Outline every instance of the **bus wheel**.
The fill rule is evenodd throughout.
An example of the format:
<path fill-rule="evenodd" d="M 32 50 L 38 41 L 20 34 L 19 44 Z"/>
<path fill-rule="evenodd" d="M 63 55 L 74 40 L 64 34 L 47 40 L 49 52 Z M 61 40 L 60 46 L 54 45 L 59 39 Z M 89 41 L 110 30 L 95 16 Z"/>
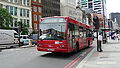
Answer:
<path fill-rule="evenodd" d="M 88 42 L 88 47 L 90 47 L 90 39 Z"/>

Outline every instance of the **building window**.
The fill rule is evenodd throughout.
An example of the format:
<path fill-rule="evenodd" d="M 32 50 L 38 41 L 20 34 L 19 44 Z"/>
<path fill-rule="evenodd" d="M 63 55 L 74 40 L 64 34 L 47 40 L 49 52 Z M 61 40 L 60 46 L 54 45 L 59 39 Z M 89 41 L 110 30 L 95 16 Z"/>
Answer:
<path fill-rule="evenodd" d="M 14 0 L 14 2 L 17 2 L 17 0 Z"/>
<path fill-rule="evenodd" d="M 22 7 L 20 10 L 20 16 L 22 16 Z"/>
<path fill-rule="evenodd" d="M 29 0 L 27 0 L 27 5 L 29 5 Z"/>
<path fill-rule="evenodd" d="M 16 0 L 8 0 L 8 2 L 16 3 L 18 1 Z"/>
<path fill-rule="evenodd" d="M 29 28 L 29 20 L 27 20 L 27 25 Z"/>
<path fill-rule="evenodd" d="M 37 7 L 35 5 L 33 8 L 34 13 L 35 12 L 37 12 Z"/>
<path fill-rule="evenodd" d="M 28 6 L 26 5 L 29 5 L 29 0 L 22 0 L 21 4 L 22 2 L 22 5 Z"/>
<path fill-rule="evenodd" d="M 37 21 L 37 15 L 34 15 L 34 21 Z"/>
<path fill-rule="evenodd" d="M 27 17 L 29 17 L 29 10 L 25 10 L 27 11 Z"/>
<path fill-rule="evenodd" d="M 37 29 L 37 25 L 38 24 L 34 23 L 34 29 Z"/>
<path fill-rule="evenodd" d="M 23 16 L 26 16 L 26 11 L 27 10 L 23 9 Z"/>
<path fill-rule="evenodd" d="M 6 6 L 6 8 L 9 12 L 12 16 L 13 15 L 17 16 L 17 7 L 10 6 Z"/>
<path fill-rule="evenodd" d="M 14 7 L 14 15 L 17 16 L 17 7 Z"/>
<path fill-rule="evenodd" d="M 27 9 L 22 9 L 21 7 L 20 12 L 20 16 L 29 17 L 29 10 Z"/>
<path fill-rule="evenodd" d="M 93 8 L 93 4 L 92 3 L 88 3 L 88 8 Z"/>
<path fill-rule="evenodd" d="M 41 3 L 41 0 L 38 0 L 39 3 Z"/>
<path fill-rule="evenodd" d="M 91 1 L 93 0 L 89 0 L 87 1 Z"/>
<path fill-rule="evenodd" d="M 20 21 L 24 24 L 22 25 L 27 25 L 25 26 L 29 27 L 29 20 L 27 19 L 20 19 Z"/>
<path fill-rule="evenodd" d="M 23 0 L 23 5 L 26 5 L 26 0 Z"/>
<path fill-rule="evenodd" d="M 32 0 L 35 2 L 36 2 L 36 0 Z"/>
<path fill-rule="evenodd" d="M 41 12 L 41 7 L 38 7 L 38 12 L 42 13 Z"/>
<path fill-rule="evenodd" d="M 10 6 L 10 14 L 13 15 L 13 6 Z"/>

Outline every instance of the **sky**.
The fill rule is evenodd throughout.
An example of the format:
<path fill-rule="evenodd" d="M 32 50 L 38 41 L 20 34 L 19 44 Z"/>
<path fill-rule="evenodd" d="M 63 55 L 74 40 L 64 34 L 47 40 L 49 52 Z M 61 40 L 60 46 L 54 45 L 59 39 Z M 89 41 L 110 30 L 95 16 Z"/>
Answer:
<path fill-rule="evenodd" d="M 107 18 L 111 12 L 119 12 L 120 14 L 120 0 L 106 0 L 106 4 L 107 14 Z"/>

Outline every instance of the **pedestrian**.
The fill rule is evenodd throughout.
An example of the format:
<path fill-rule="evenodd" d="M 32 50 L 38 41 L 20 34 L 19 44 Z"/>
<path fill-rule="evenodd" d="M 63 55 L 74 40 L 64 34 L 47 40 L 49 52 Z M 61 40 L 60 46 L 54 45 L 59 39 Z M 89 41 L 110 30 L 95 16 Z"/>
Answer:
<path fill-rule="evenodd" d="M 116 36 L 116 32 L 114 31 L 112 31 L 111 35 L 111 39 L 115 40 L 117 35 Z"/>
<path fill-rule="evenodd" d="M 102 35 L 102 33 L 99 33 L 98 38 L 97 50 L 98 52 L 102 52 L 103 51 L 102 48 L 102 44 L 101 46 L 103 38 Z"/>

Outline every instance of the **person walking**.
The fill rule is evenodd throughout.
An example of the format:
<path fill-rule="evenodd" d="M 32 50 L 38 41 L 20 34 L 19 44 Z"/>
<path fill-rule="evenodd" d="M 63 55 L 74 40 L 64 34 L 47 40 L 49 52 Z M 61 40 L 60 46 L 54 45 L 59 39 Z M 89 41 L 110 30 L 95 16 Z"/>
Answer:
<path fill-rule="evenodd" d="M 99 33 L 98 38 L 97 50 L 98 52 L 102 52 L 103 51 L 102 48 L 102 44 L 101 46 L 103 38 L 102 35 L 102 33 Z"/>

